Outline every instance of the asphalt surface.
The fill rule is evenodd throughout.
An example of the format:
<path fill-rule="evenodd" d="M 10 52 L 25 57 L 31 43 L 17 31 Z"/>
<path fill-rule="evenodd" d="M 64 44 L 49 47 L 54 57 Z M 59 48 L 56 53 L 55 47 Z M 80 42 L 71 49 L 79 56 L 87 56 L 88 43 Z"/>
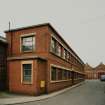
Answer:
<path fill-rule="evenodd" d="M 25 103 L 21 104 L 15 104 L 18 105 L 105 105 L 105 82 L 101 82 L 98 80 L 93 80 L 89 81 L 85 81 L 87 82 L 82 85 L 73 89 L 67 91 L 61 94 L 54 97 L 53 97 L 43 100 L 32 102 Z"/>

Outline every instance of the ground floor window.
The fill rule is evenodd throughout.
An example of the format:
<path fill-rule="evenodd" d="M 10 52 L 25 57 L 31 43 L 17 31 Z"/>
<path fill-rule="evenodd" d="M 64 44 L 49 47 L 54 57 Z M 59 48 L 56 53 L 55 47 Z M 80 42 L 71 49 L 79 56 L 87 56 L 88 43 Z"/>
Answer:
<path fill-rule="evenodd" d="M 67 70 L 63 70 L 62 74 L 63 80 L 66 80 L 68 78 L 67 75 L 68 71 Z"/>
<path fill-rule="evenodd" d="M 72 72 L 69 70 L 64 69 L 56 67 L 53 67 L 52 65 L 51 70 L 51 81 L 53 81 L 66 80 L 71 79 L 72 75 Z"/>
<path fill-rule="evenodd" d="M 68 72 L 68 78 L 71 79 L 73 74 L 71 73 L 73 72 Z"/>
<path fill-rule="evenodd" d="M 31 64 L 23 64 L 23 81 L 26 81 L 31 82 L 31 78 L 32 66 Z"/>
<path fill-rule="evenodd" d="M 76 72 L 74 72 L 74 79 L 79 79 L 77 80 L 81 79 L 84 79 L 84 75 Z"/>
<path fill-rule="evenodd" d="M 56 81 L 57 79 L 57 75 L 56 77 L 57 71 L 55 67 L 52 67 L 51 70 L 51 79 L 52 81 Z"/>
<path fill-rule="evenodd" d="M 56 79 L 61 80 L 62 80 L 62 69 L 57 69 L 57 74 L 58 78 Z"/>
<path fill-rule="evenodd" d="M 22 63 L 22 82 L 27 83 L 31 83 L 32 81 L 32 70 L 33 66 L 32 68 L 32 62 L 30 62 L 26 61 Z"/>

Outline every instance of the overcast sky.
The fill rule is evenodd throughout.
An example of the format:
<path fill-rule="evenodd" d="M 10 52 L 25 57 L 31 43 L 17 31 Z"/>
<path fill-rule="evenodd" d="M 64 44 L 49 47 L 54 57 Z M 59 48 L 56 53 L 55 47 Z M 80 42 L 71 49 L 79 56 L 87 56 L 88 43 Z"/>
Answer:
<path fill-rule="evenodd" d="M 8 29 L 8 24 L 10 20 L 11 22 L 11 28 L 15 28 L 25 26 L 33 25 L 41 23 L 45 23 L 48 22 L 52 24 L 54 28 L 58 31 L 67 42 L 74 50 L 86 64 L 87 61 L 90 65 L 95 66 L 99 64 L 101 62 L 105 63 L 105 46 L 104 48 L 105 42 L 105 0 L 0 0 L 0 35 L 4 36 L 4 35 L 3 31 Z"/>

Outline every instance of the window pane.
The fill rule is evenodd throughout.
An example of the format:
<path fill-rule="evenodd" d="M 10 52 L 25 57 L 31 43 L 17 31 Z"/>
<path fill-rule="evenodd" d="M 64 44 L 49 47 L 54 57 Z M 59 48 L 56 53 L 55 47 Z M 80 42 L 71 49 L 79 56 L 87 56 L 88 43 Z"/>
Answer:
<path fill-rule="evenodd" d="M 63 80 L 66 80 L 67 78 L 67 70 L 63 70 L 62 75 Z"/>
<path fill-rule="evenodd" d="M 68 75 L 69 79 L 73 78 L 72 77 L 72 72 L 70 70 Z"/>
<path fill-rule="evenodd" d="M 28 37 L 23 37 L 22 40 L 22 51 L 32 51 L 34 49 L 35 43 L 35 37 L 34 36 L 30 36 Z"/>
<path fill-rule="evenodd" d="M 31 69 L 31 64 L 23 64 L 23 68 L 26 69 Z"/>
<path fill-rule="evenodd" d="M 23 80 L 26 82 L 30 82 L 31 81 L 31 77 L 29 76 L 24 76 Z"/>
<path fill-rule="evenodd" d="M 57 70 L 58 80 L 62 80 L 62 70 L 60 69 Z"/>
<path fill-rule="evenodd" d="M 51 41 L 51 51 L 54 53 L 56 53 L 56 40 L 52 38 Z"/>
<path fill-rule="evenodd" d="M 57 51 L 57 55 L 60 56 L 61 56 L 61 45 L 58 44 Z"/>
<path fill-rule="evenodd" d="M 69 61 L 70 57 L 70 55 L 68 51 L 67 53 L 67 61 Z"/>
<path fill-rule="evenodd" d="M 28 82 L 32 81 L 31 80 L 32 65 L 30 64 L 23 64 L 23 81 Z"/>
<path fill-rule="evenodd" d="M 30 70 L 25 70 L 24 73 L 25 76 L 31 75 L 31 74 Z"/>
<path fill-rule="evenodd" d="M 64 48 L 63 54 L 63 58 L 66 59 L 67 55 L 67 53 L 65 49 Z"/>
<path fill-rule="evenodd" d="M 57 79 L 56 76 L 56 68 L 52 67 L 51 70 L 51 80 L 56 80 Z"/>

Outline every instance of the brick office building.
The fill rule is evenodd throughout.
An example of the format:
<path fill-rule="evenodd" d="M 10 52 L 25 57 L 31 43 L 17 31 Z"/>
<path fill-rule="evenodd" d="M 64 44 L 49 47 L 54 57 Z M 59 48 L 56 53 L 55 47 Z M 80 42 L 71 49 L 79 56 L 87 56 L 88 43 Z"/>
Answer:
<path fill-rule="evenodd" d="M 84 68 L 86 76 L 86 79 L 100 79 L 101 74 L 102 75 L 105 75 L 105 65 L 102 63 L 101 62 L 98 66 L 94 67 L 92 67 L 88 64 L 86 64 Z"/>
<path fill-rule="evenodd" d="M 5 90 L 6 88 L 7 72 L 6 69 L 6 60 L 7 62 L 6 58 L 7 60 L 6 56 L 7 58 L 6 54 L 7 44 L 6 39 L 0 36 L 0 90 Z"/>
<path fill-rule="evenodd" d="M 8 43 L 8 63 L 9 83 L 9 91 L 11 92 L 28 94 L 33 95 L 41 95 L 39 94 L 47 93 L 59 90 L 72 85 L 80 82 L 84 80 L 84 64 L 82 60 L 79 57 L 72 49 L 64 40 L 54 28 L 48 23 L 47 24 L 43 24 L 32 26 L 15 29 L 9 30 L 10 31 L 5 31 Z"/>

